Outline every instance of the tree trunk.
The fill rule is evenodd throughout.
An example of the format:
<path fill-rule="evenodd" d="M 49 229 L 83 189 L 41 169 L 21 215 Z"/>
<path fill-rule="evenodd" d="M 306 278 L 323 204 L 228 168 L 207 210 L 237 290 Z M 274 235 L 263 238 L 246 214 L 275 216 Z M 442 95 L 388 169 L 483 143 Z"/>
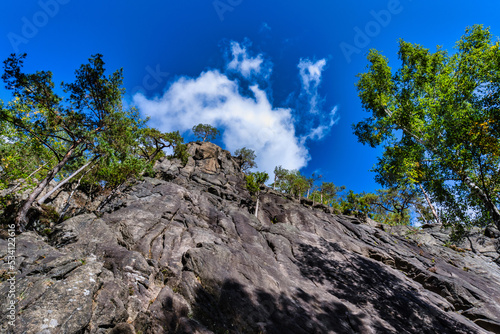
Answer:
<path fill-rule="evenodd" d="M 478 186 L 467 176 L 464 178 L 464 182 L 468 185 L 470 189 L 477 193 L 485 205 L 487 209 L 490 213 L 493 220 L 493 221 L 499 230 L 500 228 L 500 213 L 498 209 L 495 204 L 494 204 L 486 193 Z"/>
<path fill-rule="evenodd" d="M 441 224 L 441 222 L 434 207 L 431 202 L 429 197 L 427 193 L 421 184 L 420 183 L 418 184 L 429 206 L 430 207 L 433 214 L 435 218 L 437 223 L 440 224 Z"/>
<path fill-rule="evenodd" d="M 417 210 L 424 221 L 425 224 L 428 224 L 428 222 L 423 214 L 420 209 L 416 206 L 415 207 L 416 211 Z"/>
<path fill-rule="evenodd" d="M 47 175 L 44 180 L 42 180 L 30 195 L 17 214 L 15 221 L 17 228 L 18 232 L 24 232 L 27 224 L 27 216 L 28 212 L 32 205 L 43 190 L 47 187 L 49 183 L 57 174 L 72 156 L 76 148 L 81 142 L 81 139 L 73 144 L 63 158 Z"/>
<path fill-rule="evenodd" d="M 69 176 L 64 180 L 60 182 L 50 191 L 44 196 L 37 201 L 37 204 L 40 205 L 44 203 L 48 198 L 62 186 L 72 179 L 75 176 L 88 166 L 98 158 L 96 156 L 95 158 L 89 161 L 72 174 Z"/>
<path fill-rule="evenodd" d="M 259 193 L 257 193 L 256 209 L 255 210 L 255 217 L 258 217 L 259 201 Z"/>
<path fill-rule="evenodd" d="M 69 196 L 66 202 L 66 204 L 62 210 L 60 214 L 60 218 L 59 221 L 61 222 L 64 218 L 64 216 L 70 205 L 70 202 L 75 192 L 78 188 L 84 176 L 88 174 L 96 165 L 94 165 L 91 167 L 81 175 L 77 182 L 76 187 L 75 185 L 73 189 Z"/>

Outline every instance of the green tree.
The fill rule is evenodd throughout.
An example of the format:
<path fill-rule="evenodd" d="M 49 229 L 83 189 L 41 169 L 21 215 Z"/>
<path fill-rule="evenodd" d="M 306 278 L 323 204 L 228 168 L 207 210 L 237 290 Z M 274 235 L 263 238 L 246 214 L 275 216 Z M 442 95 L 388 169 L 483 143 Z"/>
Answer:
<path fill-rule="evenodd" d="M 304 196 L 306 192 L 309 188 L 311 183 L 307 180 L 307 178 L 298 171 L 294 170 L 289 174 L 288 173 L 287 180 L 290 188 L 290 194 L 298 198 Z"/>
<path fill-rule="evenodd" d="M 322 182 L 322 183 L 318 190 L 314 192 L 312 196 L 313 200 L 326 205 L 331 206 L 337 209 L 340 209 L 340 193 L 345 190 L 345 186 L 337 186 L 332 182 Z"/>
<path fill-rule="evenodd" d="M 311 187 L 312 183 L 312 179 L 308 179 L 297 170 L 288 170 L 279 166 L 274 169 L 275 175 L 275 180 L 273 184 L 272 183 L 273 188 L 286 194 L 289 194 L 296 197 L 300 197 L 304 195 Z"/>
<path fill-rule="evenodd" d="M 391 188 L 389 189 L 381 189 L 376 191 L 376 197 L 372 197 L 371 205 L 374 210 L 373 219 L 379 222 L 391 225 L 410 225 L 410 210 L 412 206 L 416 204 L 417 196 L 416 191 L 410 188 Z"/>
<path fill-rule="evenodd" d="M 148 161 L 153 162 L 159 158 L 165 156 L 164 150 L 169 148 L 173 150 L 172 158 L 179 158 L 183 164 L 187 164 L 188 157 L 187 148 L 183 138 L 178 131 L 167 133 L 163 133 L 156 129 L 147 127 L 148 128 L 143 128 L 140 134 L 140 145 L 138 148 L 138 154 Z"/>
<path fill-rule="evenodd" d="M 373 204 L 377 200 L 377 195 L 370 193 L 365 193 L 363 192 L 358 194 L 351 190 L 345 196 L 341 202 L 341 210 L 343 214 L 352 215 L 361 218 L 367 218 L 365 217 L 373 218 L 374 214 L 375 214 Z"/>
<path fill-rule="evenodd" d="M 44 170 L 51 158 L 51 154 L 39 142 L 19 131 L 11 124 L 0 118 L 0 191 L 9 187 L 9 193 L 19 191 L 26 187 L 32 186 L 33 179 L 39 179 Z M 1 104 L 0 110 L 5 109 Z"/>
<path fill-rule="evenodd" d="M 254 151 L 255 150 L 248 149 L 244 147 L 235 151 L 235 155 L 239 160 L 239 164 L 242 171 L 246 173 L 246 171 L 247 173 L 250 169 L 258 167 L 255 161 L 256 155 Z"/>
<path fill-rule="evenodd" d="M 195 136 L 200 139 L 204 142 L 207 140 L 213 140 L 219 136 L 220 134 L 219 130 L 216 128 L 208 124 L 202 124 L 200 123 L 192 128 L 192 130 Z"/>
<path fill-rule="evenodd" d="M 17 56 L 13 55 L 4 62 L 5 71 L 2 78 L 14 97 L 13 101 L 0 109 L 0 120 L 13 129 L 15 145 L 22 144 L 29 152 L 28 156 L 36 158 L 23 174 L 36 172 L 37 182 L 33 177 L 34 187 L 28 198 L 22 205 L 15 219 L 19 231 L 25 231 L 28 212 L 42 191 L 48 187 L 50 181 L 56 179 L 61 180 L 76 176 L 75 172 L 83 166 L 94 169 L 103 182 L 118 183 L 124 178 L 139 174 L 144 167 L 143 161 L 137 156 L 129 153 L 139 134 L 139 129 L 143 128 L 146 121 L 139 118 L 135 110 L 124 110 L 122 103 L 122 70 L 117 71 L 106 77 L 102 55 L 97 54 L 89 59 L 89 63 L 81 66 L 75 73 L 75 83 L 63 84 L 64 92 L 68 94 L 65 100 L 54 92 L 51 72 L 39 71 L 33 74 L 25 74 L 22 70 L 25 55 Z M 9 173 L 11 177 L 17 177 L 18 172 L 9 166 L 1 171 Z M 98 164 L 100 168 L 93 168 L 92 164 Z M 18 156 L 21 152 L 10 151 Z"/>
<path fill-rule="evenodd" d="M 500 56 L 499 43 L 493 41 L 489 30 L 477 25 L 466 29 L 466 34 L 456 43 L 456 52 L 450 55 L 438 47 L 437 52 L 431 52 L 422 46 L 400 41 L 399 50 L 400 68 L 393 73 L 386 58 L 375 50 L 370 50 L 368 71 L 359 75 L 358 88 L 363 108 L 372 115 L 354 126 L 354 131 L 360 142 L 376 147 L 382 144 L 384 151 L 375 168 L 377 179 L 383 186 L 390 187 L 420 185 L 432 199 L 446 209 L 448 223 L 468 223 L 481 224 L 492 221 L 500 228 L 499 195 L 500 161 L 500 114 L 498 101 L 500 96 Z M 473 211 L 473 216 L 467 213 Z"/>
<path fill-rule="evenodd" d="M 259 216 L 258 215 L 259 203 L 260 187 L 267 181 L 269 177 L 267 173 L 263 172 L 254 172 L 256 173 L 251 173 L 245 177 L 246 181 L 246 186 L 249 191 L 252 195 L 256 196 L 256 202 L 255 217 Z"/>
<path fill-rule="evenodd" d="M 413 202 L 413 206 L 414 212 L 419 215 L 414 216 L 416 221 L 419 225 L 424 224 L 429 224 L 433 223 L 433 219 L 436 223 L 440 223 L 440 221 L 436 220 L 437 214 L 434 207 L 429 205 L 421 196 L 417 196 Z"/>
<path fill-rule="evenodd" d="M 285 178 L 289 171 L 281 166 L 277 166 L 274 170 L 274 181 L 272 185 L 273 186 L 273 190 L 280 189 L 281 191 L 283 181 Z"/>
<path fill-rule="evenodd" d="M 307 190 L 306 198 L 310 198 L 310 194 L 314 193 L 318 188 L 318 187 L 315 183 L 323 177 L 322 175 L 315 173 L 314 172 L 310 178 L 305 178 L 309 186 Z M 314 203 L 314 199 L 313 197 L 313 201 Z"/>

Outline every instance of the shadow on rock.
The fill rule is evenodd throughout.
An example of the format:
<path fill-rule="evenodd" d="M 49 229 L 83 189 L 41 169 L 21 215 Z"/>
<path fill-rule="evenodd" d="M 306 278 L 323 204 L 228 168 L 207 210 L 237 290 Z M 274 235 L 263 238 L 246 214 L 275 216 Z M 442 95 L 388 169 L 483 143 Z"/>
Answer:
<path fill-rule="evenodd" d="M 301 255 L 297 257 L 298 265 L 303 276 L 318 284 L 323 285 L 331 295 L 341 300 L 352 304 L 361 309 L 366 309 L 372 319 L 381 319 L 385 324 L 377 320 L 372 321 L 371 327 L 375 328 L 376 332 L 387 333 L 473 333 L 470 328 L 452 319 L 439 309 L 431 307 L 423 298 L 404 281 L 375 261 L 353 254 L 349 254 L 336 244 L 323 240 L 321 249 L 310 245 L 300 244 Z M 331 258 L 333 253 L 340 254 L 344 259 L 340 261 Z"/>
<path fill-rule="evenodd" d="M 203 288 L 199 288 L 196 295 L 196 300 L 193 306 L 193 318 L 200 322 L 214 333 L 222 334 L 229 333 L 262 333 L 277 334 L 288 333 L 292 334 L 331 333 L 362 333 L 361 319 L 351 314 L 347 308 L 340 303 L 324 303 L 319 301 L 314 297 L 299 289 L 296 294 L 289 296 L 282 293 L 276 295 L 261 290 L 249 291 L 249 288 L 231 280 L 224 282 L 221 288 L 217 293 L 209 292 Z M 316 305 L 319 311 L 313 317 L 307 305 Z"/>

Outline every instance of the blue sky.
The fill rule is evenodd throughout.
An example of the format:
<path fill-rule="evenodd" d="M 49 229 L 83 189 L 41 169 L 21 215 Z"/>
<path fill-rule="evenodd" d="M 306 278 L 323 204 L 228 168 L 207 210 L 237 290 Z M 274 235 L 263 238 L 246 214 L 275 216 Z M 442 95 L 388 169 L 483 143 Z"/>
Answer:
<path fill-rule="evenodd" d="M 301 1 L 221 0 L 145 1 L 99 1 L 53 0 L 25 1 L 3 0 L 0 21 L 0 59 L 5 59 L 13 52 L 27 52 L 26 71 L 51 70 L 56 83 L 72 81 L 75 70 L 93 54 L 102 52 L 108 71 L 123 67 L 127 103 L 136 105 L 144 116 L 152 116 L 150 125 L 164 131 L 181 130 L 187 140 L 192 140 L 189 129 L 197 123 L 211 123 L 224 131 L 216 143 L 231 151 L 244 146 L 256 150 L 260 170 L 271 171 L 277 164 L 287 168 L 299 168 L 306 176 L 318 171 L 325 179 L 358 192 L 379 189 L 370 170 L 381 152 L 358 143 L 350 125 L 369 116 L 361 107 L 355 86 L 356 75 L 366 69 L 366 52 L 371 48 L 381 50 L 397 68 L 397 47 L 399 38 L 434 49 L 439 44 L 450 51 L 469 25 L 482 24 L 490 27 L 495 36 L 500 35 L 500 4 L 496 1 L 438 1 L 394 0 L 342 2 L 329 0 Z M 9 99 L 8 93 L 1 86 L 0 98 Z"/>

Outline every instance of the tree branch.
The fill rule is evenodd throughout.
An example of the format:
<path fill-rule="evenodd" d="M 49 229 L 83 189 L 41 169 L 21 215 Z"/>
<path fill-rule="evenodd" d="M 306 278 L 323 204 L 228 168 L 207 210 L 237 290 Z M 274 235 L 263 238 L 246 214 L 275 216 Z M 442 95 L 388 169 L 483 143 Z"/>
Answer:
<path fill-rule="evenodd" d="M 37 201 L 37 204 L 40 205 L 44 203 L 51 195 L 75 176 L 92 163 L 99 159 L 101 157 L 98 155 L 81 167 L 79 169 L 69 176 L 64 180 L 60 182 L 50 191 L 44 196 Z"/>

